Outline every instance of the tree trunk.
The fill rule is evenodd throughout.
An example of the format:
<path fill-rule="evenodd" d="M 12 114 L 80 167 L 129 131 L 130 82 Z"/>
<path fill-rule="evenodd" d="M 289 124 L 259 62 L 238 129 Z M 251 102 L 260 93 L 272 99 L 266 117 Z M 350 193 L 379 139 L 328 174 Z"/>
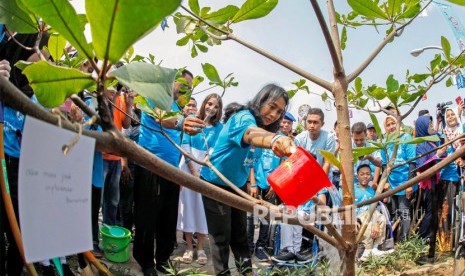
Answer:
<path fill-rule="evenodd" d="M 342 202 L 342 206 L 352 206 L 354 203 L 354 176 L 353 169 L 354 163 L 352 149 L 352 145 L 350 129 L 350 122 L 348 106 L 346 95 L 348 85 L 345 74 L 343 72 L 335 75 L 334 87 L 332 92 L 335 98 L 336 108 L 338 121 L 339 139 L 342 169 L 341 179 L 343 195 Z M 355 240 L 356 236 L 355 225 L 355 211 L 353 208 L 349 208 L 341 214 L 342 230 L 342 236 L 350 246 L 348 250 L 340 251 L 339 253 L 342 260 L 341 268 L 341 275 L 355 275 L 355 257 L 356 251 Z"/>

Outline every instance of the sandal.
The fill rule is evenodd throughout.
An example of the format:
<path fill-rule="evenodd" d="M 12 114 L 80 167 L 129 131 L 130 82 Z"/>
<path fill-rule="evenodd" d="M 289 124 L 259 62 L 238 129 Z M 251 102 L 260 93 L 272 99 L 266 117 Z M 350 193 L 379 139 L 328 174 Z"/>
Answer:
<path fill-rule="evenodd" d="M 198 250 L 197 255 L 197 262 L 202 265 L 203 265 L 207 264 L 208 260 L 207 256 L 204 250 Z"/>
<path fill-rule="evenodd" d="M 188 264 L 192 263 L 193 259 L 193 250 L 186 250 L 183 255 L 182 260 L 183 262 Z"/>

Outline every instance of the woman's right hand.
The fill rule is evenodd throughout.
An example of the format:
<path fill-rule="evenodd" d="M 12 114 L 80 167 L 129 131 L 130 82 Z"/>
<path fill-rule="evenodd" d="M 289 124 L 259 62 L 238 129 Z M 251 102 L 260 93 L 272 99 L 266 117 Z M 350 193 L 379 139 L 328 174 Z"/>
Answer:
<path fill-rule="evenodd" d="M 272 145 L 271 149 L 278 157 L 289 156 L 295 151 L 295 147 L 296 147 L 293 141 L 293 139 L 287 136 L 280 136 L 280 137 L 276 139 Z"/>

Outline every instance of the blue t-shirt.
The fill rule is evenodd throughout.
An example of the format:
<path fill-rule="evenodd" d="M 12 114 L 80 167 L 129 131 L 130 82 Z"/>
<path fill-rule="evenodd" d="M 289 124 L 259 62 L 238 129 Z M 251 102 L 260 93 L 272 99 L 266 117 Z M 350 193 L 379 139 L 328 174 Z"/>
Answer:
<path fill-rule="evenodd" d="M 301 146 L 310 153 L 315 155 L 318 162 L 322 167 L 324 164 L 324 157 L 320 154 L 319 150 L 323 150 L 328 151 L 334 153 L 335 149 L 335 140 L 334 135 L 330 135 L 327 131 L 321 129 L 318 139 L 314 141 L 310 138 L 308 131 L 305 131 L 296 136 L 294 142 L 297 146 Z"/>
<path fill-rule="evenodd" d="M 243 137 L 247 129 L 251 127 L 257 127 L 255 118 L 254 117 L 249 110 L 243 110 L 231 116 L 224 126 L 220 133 L 210 158 L 211 162 L 222 174 L 239 188 L 246 184 L 250 172 L 250 168 L 253 166 L 256 157 L 253 153 L 249 153 L 251 146 L 243 142 Z M 207 167 L 203 167 L 200 174 L 203 179 L 216 185 L 227 186 L 212 170 Z"/>
<path fill-rule="evenodd" d="M 98 188 L 102 188 L 103 186 L 104 179 L 103 162 L 103 157 L 102 152 L 98 151 L 95 151 L 94 154 L 93 162 L 92 181 L 92 185 Z M 94 98 L 90 96 L 85 94 L 85 101 L 86 105 L 90 107 L 92 110 L 96 110 L 98 104 L 97 103 L 96 98 Z M 94 124 L 95 125 L 87 126 L 86 128 L 87 130 L 91 130 L 99 132 L 102 132 L 102 129 L 100 125 Z M 89 120 L 90 118 L 87 114 L 84 119 Z"/>
<path fill-rule="evenodd" d="M 443 168 L 440 172 L 440 180 L 450 181 L 454 181 L 455 182 L 459 181 L 459 178 L 457 166 L 455 162 L 450 162 L 448 165 Z M 455 151 L 454 150 L 453 146 L 449 145 L 447 149 L 447 153 L 450 154 L 451 154 Z"/>
<path fill-rule="evenodd" d="M 369 186 L 368 185 L 365 189 L 360 187 L 360 185 L 356 185 L 354 191 L 354 197 L 355 195 L 354 204 L 358 204 L 371 198 L 375 196 L 375 191 Z M 356 209 L 356 215 L 358 215 L 368 210 L 370 206 L 371 205 L 366 205 Z"/>
<path fill-rule="evenodd" d="M 163 136 L 163 134 L 157 131 L 154 131 L 144 126 L 147 126 L 153 129 L 161 130 L 160 125 L 154 118 L 142 111 L 141 119 L 141 123 L 139 139 L 138 144 L 157 156 L 161 159 L 172 165 L 177 167 L 179 163 L 180 159 L 181 153 L 174 145 Z M 181 133 L 183 132 L 173 129 L 163 128 L 164 132 L 179 145 L 181 142 Z M 181 111 L 179 107 L 175 101 L 172 106 L 172 111 L 177 112 Z M 153 109 L 155 107 L 150 101 L 149 103 Z"/>
<path fill-rule="evenodd" d="M 279 157 L 275 155 L 271 149 L 262 149 L 262 153 L 259 159 L 254 168 L 255 176 L 256 183 L 259 188 L 265 190 L 269 189 L 270 186 L 267 180 L 268 175 L 276 169 L 279 165 L 281 161 Z"/>
<path fill-rule="evenodd" d="M 220 133 L 223 127 L 223 123 L 218 123 L 213 126 L 208 126 L 204 128 L 202 132 L 192 136 L 190 135 L 184 135 L 182 141 L 181 146 L 185 147 L 185 146 L 189 147 L 190 151 L 194 156 L 198 156 L 197 152 L 204 152 L 208 149 L 212 148 L 217 140 Z"/>
<path fill-rule="evenodd" d="M 8 155 L 16 158 L 20 158 L 21 139 L 25 121 L 25 115 L 9 106 L 5 106 L 3 111 L 4 119 L 4 125 L 3 129 L 4 135 L 4 152 Z M 34 94 L 31 99 L 34 103 L 38 104 L 37 98 Z"/>
<path fill-rule="evenodd" d="M 409 163 L 392 170 L 388 178 L 388 180 L 391 189 L 393 189 L 408 181 L 409 173 Z M 400 144 L 398 147 L 396 159 L 394 165 L 402 163 L 415 157 L 416 155 L 416 149 L 415 145 L 411 144 Z M 387 153 L 389 157 L 391 157 L 394 149 L 394 143 L 389 143 L 387 146 Z M 411 135 L 407 133 L 403 133 L 400 137 L 401 141 L 409 140 L 413 139 Z M 381 151 L 381 154 L 383 165 L 387 165 L 387 159 L 385 151 Z M 405 189 L 395 194 L 396 195 L 405 195 Z"/>

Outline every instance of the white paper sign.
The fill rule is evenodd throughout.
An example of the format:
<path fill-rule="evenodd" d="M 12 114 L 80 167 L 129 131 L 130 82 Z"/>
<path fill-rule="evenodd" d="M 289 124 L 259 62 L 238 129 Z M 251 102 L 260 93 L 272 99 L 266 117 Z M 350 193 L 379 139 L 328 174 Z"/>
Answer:
<path fill-rule="evenodd" d="M 68 145 L 75 138 L 77 134 L 43 122 L 31 117 L 27 117 L 22 138 L 18 185 L 19 207 L 19 214 L 26 261 L 30 263 L 61 256 L 65 256 L 86 251 L 92 249 L 91 217 L 91 182 L 95 139 L 82 136 L 74 147 L 64 156 L 62 149 L 63 145 Z"/>

